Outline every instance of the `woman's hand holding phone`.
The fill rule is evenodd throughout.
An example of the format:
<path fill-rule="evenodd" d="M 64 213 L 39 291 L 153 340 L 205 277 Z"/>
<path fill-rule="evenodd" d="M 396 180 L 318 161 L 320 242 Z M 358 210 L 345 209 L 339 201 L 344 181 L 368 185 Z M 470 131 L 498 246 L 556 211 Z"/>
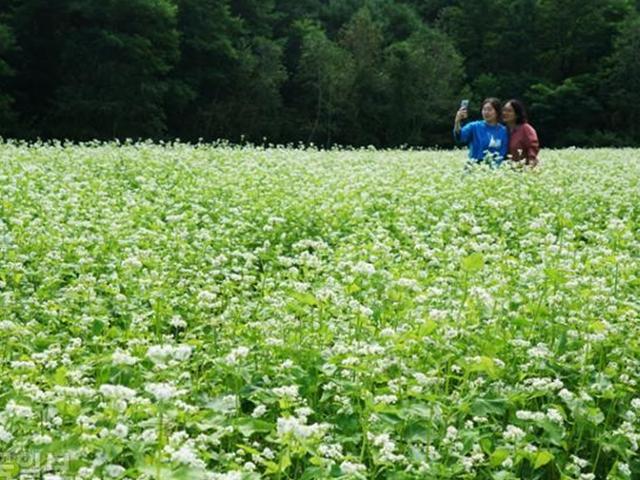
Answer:
<path fill-rule="evenodd" d="M 465 100 L 467 99 L 461 101 L 460 107 L 455 116 L 454 129 L 457 132 L 459 132 L 461 127 L 460 126 L 461 121 L 468 118 L 468 108 L 469 100 Z"/>
<path fill-rule="evenodd" d="M 460 107 L 460 108 L 457 112 L 455 118 L 456 122 L 461 122 L 460 121 L 468 118 L 468 112 L 467 107 Z"/>

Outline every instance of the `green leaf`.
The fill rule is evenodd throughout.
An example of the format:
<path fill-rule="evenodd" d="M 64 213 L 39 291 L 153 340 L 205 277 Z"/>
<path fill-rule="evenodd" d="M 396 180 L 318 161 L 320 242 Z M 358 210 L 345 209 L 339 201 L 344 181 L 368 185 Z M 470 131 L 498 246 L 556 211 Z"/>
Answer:
<path fill-rule="evenodd" d="M 429 419 L 433 418 L 433 409 L 429 405 L 420 403 L 412 403 L 403 409 L 408 413 L 408 416 L 413 417 Z"/>
<path fill-rule="evenodd" d="M 538 423 L 545 430 L 547 437 L 552 444 L 560 447 L 564 444 L 563 440 L 564 434 L 564 430 L 561 426 L 554 422 L 548 420 L 544 420 Z"/>
<path fill-rule="evenodd" d="M 485 454 L 490 454 L 488 453 L 492 451 L 493 444 L 490 438 L 482 438 L 479 443 L 482 450 Z"/>
<path fill-rule="evenodd" d="M 497 448 L 491 455 L 489 460 L 492 467 L 497 467 L 501 465 L 510 455 L 510 451 L 504 448 Z"/>
<path fill-rule="evenodd" d="M 67 370 L 64 366 L 60 366 L 55 372 L 53 376 L 53 380 L 55 385 L 59 385 L 63 386 L 67 385 Z"/>
<path fill-rule="evenodd" d="M 305 305 L 314 306 L 318 306 L 319 302 L 315 296 L 310 293 L 306 292 L 302 293 L 293 291 L 290 295 L 294 298 L 299 302 Z"/>
<path fill-rule="evenodd" d="M 361 288 L 355 283 L 351 283 L 351 284 L 345 287 L 345 292 L 348 294 L 352 294 L 357 292 L 361 290 Z"/>
<path fill-rule="evenodd" d="M 0 464 L 0 474 L 3 478 L 6 474 L 6 478 L 17 478 L 21 471 L 21 466 L 17 463 L 9 462 L 7 461 Z"/>
<path fill-rule="evenodd" d="M 489 415 L 500 416 L 504 414 L 506 410 L 507 401 L 504 399 L 493 399 L 479 398 L 474 400 L 471 406 L 471 411 L 474 416 L 487 416 Z"/>
<path fill-rule="evenodd" d="M 547 276 L 552 283 L 557 284 L 563 284 L 567 282 L 567 275 L 562 271 L 554 268 L 548 267 L 544 271 Z"/>
<path fill-rule="evenodd" d="M 604 421 L 605 417 L 601 410 L 597 407 L 589 407 L 587 410 L 587 419 L 592 423 L 595 425 L 598 425 Z"/>
<path fill-rule="evenodd" d="M 411 423 L 404 431 L 403 438 L 409 442 L 427 442 L 428 440 L 429 428 L 423 423 Z"/>
<path fill-rule="evenodd" d="M 227 400 L 226 396 L 219 396 L 206 403 L 206 407 L 214 411 L 214 412 L 225 413 L 225 414 L 235 410 L 236 406 Z"/>
<path fill-rule="evenodd" d="M 283 455 L 280 460 L 279 471 L 279 472 L 283 472 L 287 470 L 290 465 L 292 464 L 290 456 L 288 451 L 283 454 Z"/>
<path fill-rule="evenodd" d="M 537 469 L 547 464 L 554 459 L 554 455 L 548 451 L 546 450 L 542 450 L 537 453 L 534 463 L 534 468 Z"/>
<path fill-rule="evenodd" d="M 405 472 L 393 472 L 388 474 L 384 477 L 390 480 L 407 480 L 414 479 L 415 477 Z"/>
<path fill-rule="evenodd" d="M 91 327 L 91 333 L 94 335 L 99 336 L 103 331 L 105 326 L 103 322 L 97 319 L 95 319 L 92 324 Z"/>
<path fill-rule="evenodd" d="M 260 451 L 259 451 L 253 447 L 243 444 L 236 444 L 236 448 L 237 447 L 248 453 L 252 455 L 260 455 Z"/>
<path fill-rule="evenodd" d="M 197 470 L 193 468 L 183 467 L 173 471 L 172 480 L 199 480 L 205 478 L 205 474 L 201 470 Z"/>
<path fill-rule="evenodd" d="M 426 456 L 425 449 L 423 448 L 418 448 L 418 446 L 414 445 L 410 445 L 409 447 L 410 453 L 410 457 L 413 461 L 418 463 L 426 461 Z"/>
<path fill-rule="evenodd" d="M 272 429 L 272 424 L 263 420 L 251 418 L 241 418 L 234 422 L 235 427 L 243 436 L 248 437 L 256 432 L 270 432 Z"/>
<path fill-rule="evenodd" d="M 148 475 L 150 478 L 154 478 L 154 480 L 177 480 L 172 469 L 164 466 L 160 466 L 149 464 L 140 468 L 141 472 Z"/>
<path fill-rule="evenodd" d="M 573 221 L 568 217 L 562 214 L 558 214 L 557 217 L 558 224 L 560 227 L 567 228 L 572 228 L 574 225 Z"/>
<path fill-rule="evenodd" d="M 482 254 L 476 252 L 467 256 L 462 259 L 461 266 L 463 271 L 470 273 L 475 273 L 479 271 L 483 268 L 485 263 L 484 258 Z"/>
<path fill-rule="evenodd" d="M 515 480 L 518 478 L 514 474 L 510 472 L 505 470 L 501 470 L 493 474 L 492 477 L 495 480 Z"/>
<path fill-rule="evenodd" d="M 488 375 L 493 378 L 498 377 L 498 368 L 492 358 L 485 356 L 480 356 L 475 363 L 471 363 L 468 367 L 469 372 L 477 372 L 484 373 Z"/>
<path fill-rule="evenodd" d="M 385 423 L 390 426 L 394 426 L 402 421 L 401 415 L 398 415 L 398 411 L 393 411 L 389 410 L 385 411 L 379 413 L 378 415 L 381 421 Z"/>
<path fill-rule="evenodd" d="M 265 473 L 268 474 L 273 474 L 278 472 L 279 470 L 279 465 L 272 461 L 265 461 L 264 464 L 266 468 Z"/>
<path fill-rule="evenodd" d="M 58 401 L 54 404 L 62 416 L 74 417 L 78 416 L 83 406 L 63 400 Z"/>
<path fill-rule="evenodd" d="M 311 467 L 306 469 L 300 478 L 300 480 L 313 480 L 321 478 L 326 478 L 326 475 L 324 475 L 324 471 L 322 468 L 316 467 Z"/>
<path fill-rule="evenodd" d="M 435 331 L 438 327 L 438 323 L 432 319 L 428 319 L 424 324 L 420 326 L 419 331 L 420 335 L 424 336 L 428 336 Z"/>

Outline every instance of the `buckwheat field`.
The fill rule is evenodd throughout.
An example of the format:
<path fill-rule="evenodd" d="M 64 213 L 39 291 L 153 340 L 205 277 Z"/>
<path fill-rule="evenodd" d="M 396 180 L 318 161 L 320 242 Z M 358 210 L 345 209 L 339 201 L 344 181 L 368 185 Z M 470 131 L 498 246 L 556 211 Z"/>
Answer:
<path fill-rule="evenodd" d="M 636 150 L 543 150 L 539 171 L 465 169 L 466 152 L 337 150 L 136 144 L 3 144 L 0 152 L 0 478 L 41 479 L 281 479 L 640 479 L 640 152 Z"/>

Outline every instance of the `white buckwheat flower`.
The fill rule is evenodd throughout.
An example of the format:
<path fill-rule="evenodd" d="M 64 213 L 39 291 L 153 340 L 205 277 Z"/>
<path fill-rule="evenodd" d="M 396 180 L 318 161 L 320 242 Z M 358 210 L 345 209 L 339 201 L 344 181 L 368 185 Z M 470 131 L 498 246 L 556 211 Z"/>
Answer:
<path fill-rule="evenodd" d="M 516 442 L 521 440 L 525 437 L 525 432 L 521 429 L 513 425 L 508 425 L 506 429 L 503 433 L 504 440 Z"/>
<path fill-rule="evenodd" d="M 145 385 L 145 391 L 153 395 L 157 400 L 161 401 L 165 401 L 177 396 L 181 393 L 172 385 L 168 383 L 153 383 Z"/>
<path fill-rule="evenodd" d="M 362 464 L 358 463 L 354 463 L 347 461 L 345 461 L 340 464 L 340 469 L 344 475 L 353 475 L 366 472 L 366 467 Z"/>
<path fill-rule="evenodd" d="M 361 261 L 354 265 L 353 270 L 356 273 L 358 273 L 366 275 L 373 275 L 376 271 L 374 266 L 370 263 L 362 261 Z"/>
<path fill-rule="evenodd" d="M 139 360 L 138 358 L 131 355 L 128 352 L 118 349 L 112 354 L 112 362 L 116 365 L 135 365 Z"/>
<path fill-rule="evenodd" d="M 125 469 L 125 468 L 119 465 L 114 464 L 110 464 L 105 467 L 105 473 L 109 476 L 114 478 L 122 476 L 126 470 Z"/>
<path fill-rule="evenodd" d="M 136 391 L 127 387 L 119 385 L 104 384 L 100 386 L 99 391 L 104 397 L 114 400 L 124 399 L 127 400 L 132 400 L 136 395 Z"/>
<path fill-rule="evenodd" d="M 10 400 L 5 407 L 5 411 L 9 416 L 13 416 L 28 419 L 32 418 L 34 414 L 30 406 L 24 406 L 17 404 L 12 400 Z"/>
<path fill-rule="evenodd" d="M 288 386 L 276 387 L 272 389 L 273 393 L 279 397 L 288 397 L 292 399 L 298 398 L 299 394 L 298 389 L 299 389 L 298 385 L 292 385 Z"/>
<path fill-rule="evenodd" d="M 252 417 L 254 418 L 258 418 L 262 416 L 266 413 L 267 409 L 266 405 L 261 404 L 261 405 L 256 406 L 253 412 L 252 413 Z"/>
<path fill-rule="evenodd" d="M 0 442 L 7 443 L 11 441 L 14 438 L 12 434 L 6 430 L 5 429 L 1 424 L 0 427 Z"/>
<path fill-rule="evenodd" d="M 230 365 L 228 366 L 233 366 L 238 364 L 240 360 L 247 357 L 250 351 L 250 349 L 244 346 L 242 346 L 232 350 L 225 358 L 225 364 Z"/>

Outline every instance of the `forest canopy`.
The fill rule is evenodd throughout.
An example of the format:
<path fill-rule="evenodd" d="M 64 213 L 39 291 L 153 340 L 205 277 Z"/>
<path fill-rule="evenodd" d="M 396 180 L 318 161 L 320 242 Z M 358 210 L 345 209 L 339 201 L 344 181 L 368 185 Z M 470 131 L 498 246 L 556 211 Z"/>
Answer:
<path fill-rule="evenodd" d="M 6 0 L 0 4 L 0 137 L 84 140 L 122 138 L 181 139 L 185 141 L 227 139 L 233 142 L 313 143 L 321 146 L 342 145 L 389 147 L 405 146 L 451 146 L 451 121 L 461 98 L 471 98 L 471 110 L 477 114 L 483 97 L 520 98 L 529 106 L 530 116 L 545 146 L 607 146 L 640 145 L 640 124 L 634 116 L 640 101 L 640 0 L 80 0 Z"/>

